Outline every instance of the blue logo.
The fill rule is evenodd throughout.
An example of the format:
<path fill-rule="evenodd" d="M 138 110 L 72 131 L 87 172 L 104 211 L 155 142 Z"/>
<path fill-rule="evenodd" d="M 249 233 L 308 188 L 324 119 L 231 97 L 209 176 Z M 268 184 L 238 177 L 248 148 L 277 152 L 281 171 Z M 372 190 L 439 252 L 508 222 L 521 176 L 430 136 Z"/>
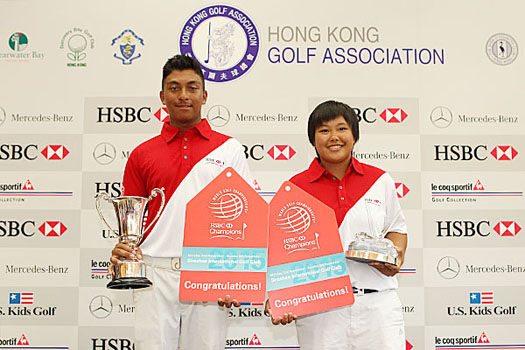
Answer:
<path fill-rule="evenodd" d="M 258 54 L 260 45 L 259 35 L 253 21 L 243 12 L 231 6 L 223 5 L 213 5 L 200 10 L 193 14 L 184 25 L 180 37 L 180 53 L 194 57 L 200 63 L 203 69 L 205 80 L 219 82 L 232 81 L 244 75 L 254 64 Z"/>
<path fill-rule="evenodd" d="M 137 52 L 140 45 L 144 46 L 144 40 L 138 36 L 130 29 L 125 29 L 120 35 L 113 39 L 111 45 L 114 46 L 117 44 L 118 53 L 114 53 L 113 57 L 121 60 L 122 64 L 127 65 L 131 64 L 133 60 L 141 57 L 141 54 Z"/>

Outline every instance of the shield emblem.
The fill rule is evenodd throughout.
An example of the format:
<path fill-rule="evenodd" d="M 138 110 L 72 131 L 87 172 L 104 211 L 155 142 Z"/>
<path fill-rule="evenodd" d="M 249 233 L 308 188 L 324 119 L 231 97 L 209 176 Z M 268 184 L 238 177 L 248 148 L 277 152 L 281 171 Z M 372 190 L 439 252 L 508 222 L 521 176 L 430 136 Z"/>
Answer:
<path fill-rule="evenodd" d="M 120 49 L 121 53 L 125 59 L 129 60 L 133 55 L 135 50 L 135 45 L 132 45 L 128 43 L 129 44 L 124 45 L 120 45 Z"/>

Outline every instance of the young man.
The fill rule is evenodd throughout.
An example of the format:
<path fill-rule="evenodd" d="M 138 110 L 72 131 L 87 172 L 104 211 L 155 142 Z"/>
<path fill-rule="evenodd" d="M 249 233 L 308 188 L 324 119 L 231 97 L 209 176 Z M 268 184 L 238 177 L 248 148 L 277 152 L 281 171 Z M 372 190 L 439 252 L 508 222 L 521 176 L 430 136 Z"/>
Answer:
<path fill-rule="evenodd" d="M 134 149 L 127 162 L 123 180 L 123 195 L 148 197 L 153 188 L 165 188 L 166 205 L 157 223 L 146 233 L 138 254 L 145 261 L 147 277 L 154 283 L 151 288 L 134 291 L 135 313 L 135 339 L 137 350 L 160 350 L 175 349 L 190 350 L 223 350 L 225 345 L 227 312 L 224 307 L 239 306 L 237 301 L 231 301 L 229 296 L 219 299 L 217 303 L 188 303 L 179 301 L 180 258 L 182 251 L 186 203 L 190 200 L 227 167 L 232 167 L 251 184 L 248 166 L 241 144 L 231 137 L 212 131 L 207 121 L 201 118 L 201 108 L 208 100 L 203 74 L 198 62 L 187 56 L 177 55 L 168 60 L 163 69 L 162 89 L 159 97 L 169 111 L 170 121 L 163 125 L 161 134 L 143 143 Z M 111 264 L 120 264 L 121 257 L 133 257 L 133 250 L 128 246 L 119 242 L 112 251 Z M 148 209 L 151 218 L 155 217 L 161 201 L 154 199 Z"/>
<path fill-rule="evenodd" d="M 394 275 L 398 273 L 403 262 L 407 244 L 406 225 L 397 197 L 393 180 L 386 172 L 380 169 L 360 162 L 352 157 L 353 148 L 359 137 L 359 123 L 355 112 L 346 104 L 334 101 L 327 101 L 317 106 L 310 115 L 308 126 L 308 139 L 315 148 L 317 155 L 308 169 L 292 177 L 290 181 L 297 185 L 333 209 L 338 223 L 343 248 L 346 249 L 357 233 L 365 232 L 387 238 L 393 242 L 398 253 L 399 261 L 398 266 L 379 262 L 365 263 L 347 260 L 347 264 L 356 299 L 354 305 L 300 317 L 288 313 L 282 318 L 271 320 L 275 324 L 286 324 L 296 319 L 297 335 L 301 350 L 405 350 L 404 324 L 401 304 L 396 291 L 398 284 Z"/>

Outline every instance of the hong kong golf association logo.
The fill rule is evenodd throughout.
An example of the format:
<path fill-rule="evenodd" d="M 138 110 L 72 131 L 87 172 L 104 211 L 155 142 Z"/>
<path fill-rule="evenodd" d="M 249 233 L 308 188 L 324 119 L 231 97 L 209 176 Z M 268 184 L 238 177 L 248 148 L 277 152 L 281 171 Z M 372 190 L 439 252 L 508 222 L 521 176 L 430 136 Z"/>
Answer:
<path fill-rule="evenodd" d="M 494 35 L 489 38 L 486 44 L 486 51 L 487 55 L 492 62 L 499 65 L 507 65 L 512 63 L 517 58 L 518 54 L 518 46 L 516 41 L 512 36 L 503 33 L 499 33 Z"/>
<path fill-rule="evenodd" d="M 219 82 L 232 81 L 244 75 L 254 64 L 258 54 L 260 45 L 259 35 L 254 22 L 243 12 L 231 6 L 221 5 L 214 5 L 202 9 L 192 14 L 182 28 L 179 45 L 181 53 L 195 58 L 203 66 L 205 80 Z"/>

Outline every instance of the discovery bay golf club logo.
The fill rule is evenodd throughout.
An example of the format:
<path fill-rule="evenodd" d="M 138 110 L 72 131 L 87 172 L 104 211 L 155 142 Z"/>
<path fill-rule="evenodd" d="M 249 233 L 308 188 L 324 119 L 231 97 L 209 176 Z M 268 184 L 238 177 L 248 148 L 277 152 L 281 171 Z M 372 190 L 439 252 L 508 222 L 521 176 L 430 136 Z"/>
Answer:
<path fill-rule="evenodd" d="M 297 251 L 308 250 L 313 250 L 320 249 L 319 242 L 319 234 L 316 232 L 307 232 L 310 228 L 312 224 L 316 222 L 316 216 L 312 209 L 304 203 L 296 202 L 289 202 L 279 211 L 278 218 L 276 221 L 276 225 L 281 228 L 286 235 L 283 239 L 284 249 L 289 254 Z"/>
<path fill-rule="evenodd" d="M 232 81 L 244 75 L 253 65 L 258 55 L 260 44 L 258 32 L 253 21 L 243 12 L 231 6 L 221 5 L 214 5 L 202 9 L 191 15 L 189 19 L 183 26 L 179 44 L 181 53 L 195 58 L 203 66 L 205 80 L 219 82 Z"/>
<path fill-rule="evenodd" d="M 61 40 L 60 49 L 67 49 L 66 57 L 69 61 L 67 64 L 68 67 L 86 67 L 87 65 L 86 61 L 87 55 L 86 51 L 88 48 L 93 49 L 95 44 L 95 40 L 88 30 L 75 27 L 64 34 Z"/>

